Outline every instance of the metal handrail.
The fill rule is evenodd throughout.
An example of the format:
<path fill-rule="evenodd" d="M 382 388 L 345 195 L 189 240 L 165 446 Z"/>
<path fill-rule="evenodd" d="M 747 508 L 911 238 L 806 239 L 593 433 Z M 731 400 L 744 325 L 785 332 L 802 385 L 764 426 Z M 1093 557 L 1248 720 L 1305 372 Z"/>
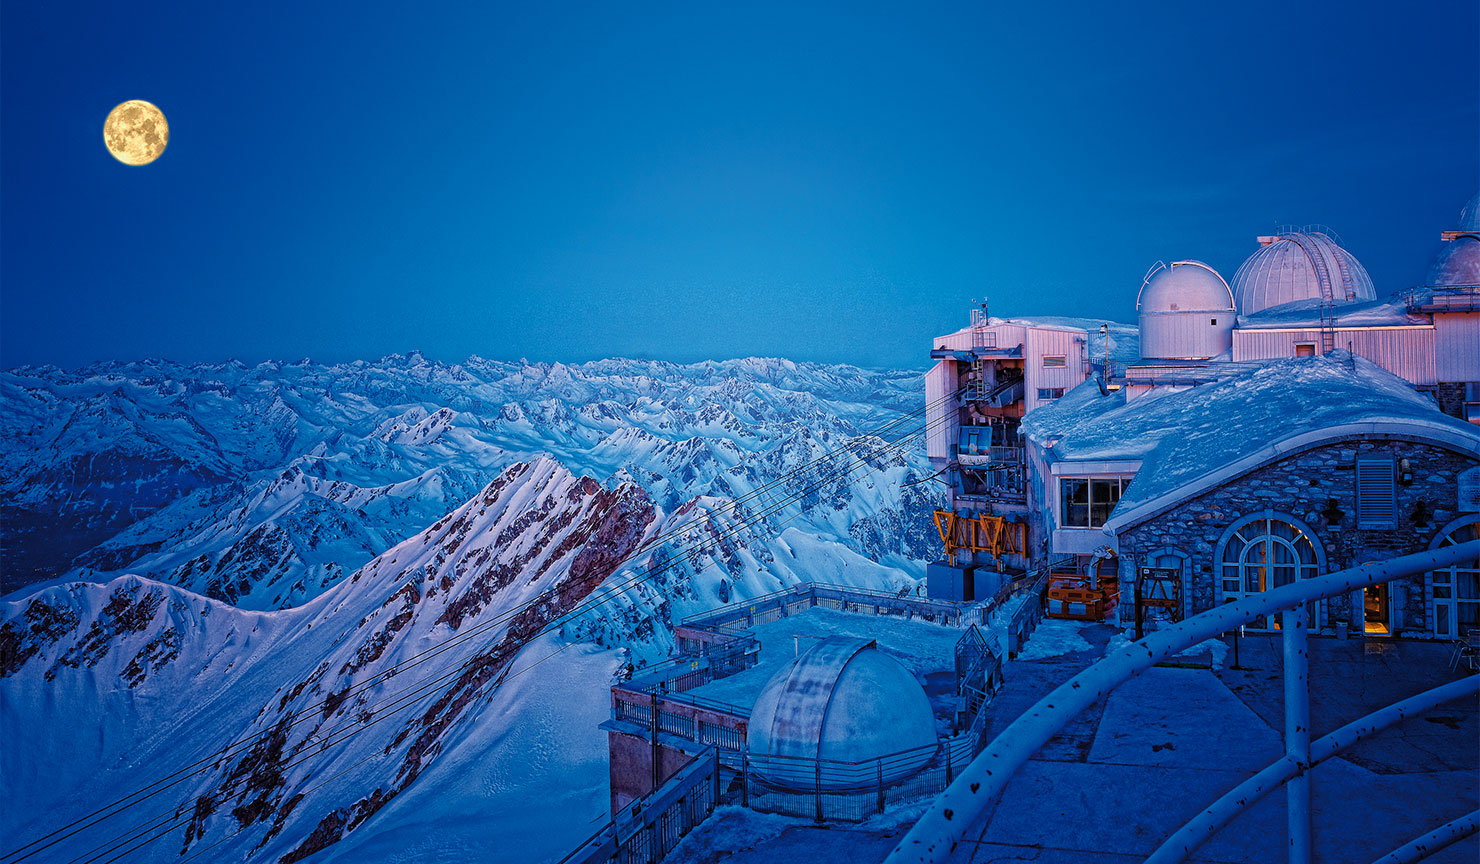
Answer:
<path fill-rule="evenodd" d="M 1304 605 L 1397 578 L 1451 566 L 1480 557 L 1480 539 L 1403 556 L 1306 579 L 1230 602 L 1148 635 L 1106 657 L 1059 686 L 1013 722 L 982 753 L 975 758 L 937 798 L 886 859 L 886 864 L 900 864 L 911 860 L 938 862 L 951 854 L 966 827 L 982 815 L 1022 765 L 1073 718 L 1128 679 L 1187 648 L 1266 615 L 1283 612 L 1287 623 L 1303 623 Z M 1308 709 L 1308 691 L 1301 690 L 1299 699 L 1289 699 L 1292 672 L 1303 685 L 1306 653 L 1289 650 L 1307 636 L 1304 626 L 1283 629 L 1286 642 L 1287 748 L 1293 710 Z M 1294 835 L 1296 831 L 1297 794 L 1286 796 Z M 1297 843 L 1290 856 L 1301 861 Z"/>
<path fill-rule="evenodd" d="M 1174 864 L 1182 860 L 1240 813 L 1297 774 L 1305 771 L 1389 727 L 1443 703 L 1480 692 L 1480 676 L 1467 676 L 1375 711 L 1311 743 L 1309 764 L 1301 765 L 1285 756 L 1233 788 L 1166 839 L 1146 860 L 1146 864 Z"/>

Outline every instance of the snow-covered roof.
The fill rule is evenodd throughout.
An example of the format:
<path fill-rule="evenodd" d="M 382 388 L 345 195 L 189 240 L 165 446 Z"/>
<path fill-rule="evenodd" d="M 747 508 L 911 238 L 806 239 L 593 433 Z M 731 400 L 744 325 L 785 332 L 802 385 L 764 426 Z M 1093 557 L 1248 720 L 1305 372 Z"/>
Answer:
<path fill-rule="evenodd" d="M 1398 326 L 1428 322 L 1427 317 L 1411 317 L 1407 311 L 1407 296 L 1394 295 L 1385 299 L 1350 303 L 1338 303 L 1332 307 L 1335 324 L 1339 327 Z M 1264 309 L 1255 313 L 1239 315 L 1237 323 L 1240 329 L 1268 329 L 1298 327 L 1321 328 L 1321 311 L 1322 301 L 1318 298 L 1295 301 Z"/>
<path fill-rule="evenodd" d="M 1104 529 L 1114 535 L 1190 497 L 1278 458 L 1334 440 L 1379 435 L 1427 441 L 1466 452 L 1480 453 L 1480 429 L 1439 412 L 1431 400 L 1365 358 L 1339 352 L 1317 357 L 1277 360 L 1259 364 L 1227 364 L 1218 380 L 1185 390 L 1152 392 L 1127 402 L 1125 389 L 1103 396 L 1094 384 L 1080 385 L 1055 403 L 1032 411 L 1023 421 L 1023 432 L 1044 448 L 1049 462 L 1139 460 L 1142 465 Z"/>

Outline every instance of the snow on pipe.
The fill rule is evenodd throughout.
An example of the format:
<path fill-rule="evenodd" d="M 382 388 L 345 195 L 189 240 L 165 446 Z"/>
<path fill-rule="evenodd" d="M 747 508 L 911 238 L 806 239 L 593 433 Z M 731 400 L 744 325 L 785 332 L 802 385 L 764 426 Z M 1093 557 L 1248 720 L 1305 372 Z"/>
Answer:
<path fill-rule="evenodd" d="M 1376 860 L 1372 864 L 1409 864 L 1419 861 L 1448 846 L 1477 832 L 1480 828 L 1480 810 L 1476 810 L 1443 825 Z"/>
<path fill-rule="evenodd" d="M 1146 859 L 1146 864 L 1177 864 L 1245 809 L 1264 797 L 1302 769 L 1290 757 L 1283 757 L 1248 779 L 1235 786 L 1173 834 Z M 1471 675 L 1426 691 L 1373 712 L 1326 735 L 1311 743 L 1308 767 L 1313 767 L 1379 732 L 1446 702 L 1480 693 L 1480 676 Z"/>
<path fill-rule="evenodd" d="M 907 861 L 940 862 L 951 854 L 965 830 L 1003 790 L 1015 771 L 1057 733 L 1066 723 L 1123 682 L 1180 651 L 1259 617 L 1413 574 L 1456 565 L 1480 557 L 1480 539 L 1390 559 L 1303 580 L 1228 603 L 1158 631 L 1107 656 L 1051 692 L 1011 724 L 984 751 L 976 757 L 936 799 L 886 859 L 886 864 L 903 864 Z"/>

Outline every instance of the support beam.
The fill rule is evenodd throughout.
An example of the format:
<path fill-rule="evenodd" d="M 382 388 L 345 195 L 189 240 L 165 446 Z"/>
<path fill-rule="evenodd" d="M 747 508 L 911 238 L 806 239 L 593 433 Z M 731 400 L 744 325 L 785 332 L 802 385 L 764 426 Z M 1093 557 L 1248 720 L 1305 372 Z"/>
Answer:
<path fill-rule="evenodd" d="M 1307 607 L 1303 604 L 1282 612 L 1285 730 L 1286 759 L 1299 768 L 1287 783 L 1288 864 L 1310 864 L 1312 856 L 1312 836 L 1310 766 L 1309 671 Z"/>

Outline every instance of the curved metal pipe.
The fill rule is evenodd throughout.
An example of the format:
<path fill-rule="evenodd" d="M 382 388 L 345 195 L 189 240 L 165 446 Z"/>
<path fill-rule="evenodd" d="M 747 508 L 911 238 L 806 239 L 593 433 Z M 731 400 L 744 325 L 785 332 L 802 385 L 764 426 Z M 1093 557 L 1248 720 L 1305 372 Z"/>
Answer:
<path fill-rule="evenodd" d="M 1474 834 L 1480 829 L 1480 809 L 1447 823 L 1376 860 L 1373 864 L 1412 864 L 1458 841 Z"/>
<path fill-rule="evenodd" d="M 936 799 L 886 859 L 886 864 L 903 864 L 908 861 L 940 862 L 952 852 L 966 827 L 979 818 L 1019 768 L 1068 722 L 1123 682 L 1184 649 L 1259 617 L 1416 573 L 1448 567 L 1480 557 L 1480 539 L 1390 559 L 1303 580 L 1228 603 L 1158 631 L 1107 656 L 1051 692 L 1007 727 Z"/>
<path fill-rule="evenodd" d="M 1182 861 L 1204 842 L 1239 814 L 1299 772 L 1301 768 L 1292 760 L 1285 756 L 1234 787 L 1171 835 L 1146 860 L 1146 864 L 1175 864 Z M 1480 676 L 1471 675 L 1429 690 L 1375 711 L 1312 742 L 1310 746 L 1310 767 L 1313 767 L 1379 732 L 1448 701 L 1480 693 Z"/>

